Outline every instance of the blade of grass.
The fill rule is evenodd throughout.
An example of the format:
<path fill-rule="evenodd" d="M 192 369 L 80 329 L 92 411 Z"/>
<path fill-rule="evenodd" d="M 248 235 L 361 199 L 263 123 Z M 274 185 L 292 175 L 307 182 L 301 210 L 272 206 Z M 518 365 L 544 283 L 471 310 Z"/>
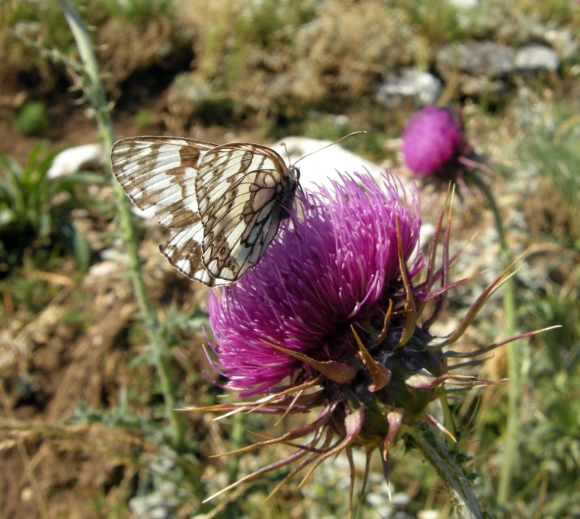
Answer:
<path fill-rule="evenodd" d="M 156 368 L 165 402 L 165 414 L 171 426 L 173 448 L 178 452 L 182 452 L 184 439 L 184 426 L 181 415 L 176 411 L 176 391 L 173 384 L 167 359 L 167 345 L 161 333 L 156 313 L 150 303 L 143 278 L 138 253 L 138 244 L 134 227 L 132 222 L 129 203 L 120 183 L 113 181 L 118 212 L 122 230 L 124 243 L 129 259 L 129 268 L 138 305 L 146 326 L 152 353 L 152 360 Z M 110 150 L 114 141 L 114 134 L 108 106 L 92 44 L 84 24 L 77 11 L 65 0 L 57 0 L 73 34 L 81 59 L 85 76 L 83 85 L 83 89 L 93 109 L 101 140 L 105 149 Z"/>
<path fill-rule="evenodd" d="M 518 443 L 521 393 L 521 379 L 520 372 L 521 362 L 519 350 L 519 342 L 512 342 L 507 345 L 507 363 L 509 383 L 508 396 L 508 410 L 506 434 L 502 469 L 500 475 L 497 501 L 499 505 L 507 505 L 510 495 L 513 470 L 518 456 Z M 492 192 L 486 182 L 476 177 L 477 184 L 485 195 L 490 205 L 495 220 L 500 242 L 502 263 L 505 268 L 510 264 L 505 230 L 500 212 Z M 514 336 L 516 331 L 515 320 L 515 300 L 513 279 L 509 278 L 504 282 L 503 302 L 506 333 L 509 337 Z"/>
<path fill-rule="evenodd" d="M 43 519 L 47 519 L 49 518 L 47 505 L 42 496 L 40 486 L 33 470 L 28 452 L 24 443 L 21 439 L 17 439 L 16 444 L 24 466 L 26 476 L 30 484 L 40 517 Z M 11 419 L 14 418 L 11 407 L 8 403 L 8 397 L 4 388 L 3 383 L 0 383 L 0 395 L 2 398 L 2 402 L 6 416 Z"/>

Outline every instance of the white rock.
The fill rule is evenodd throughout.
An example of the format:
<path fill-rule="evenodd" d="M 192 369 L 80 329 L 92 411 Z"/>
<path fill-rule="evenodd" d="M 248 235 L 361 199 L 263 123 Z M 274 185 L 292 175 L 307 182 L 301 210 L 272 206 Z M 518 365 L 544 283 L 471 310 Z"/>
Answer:
<path fill-rule="evenodd" d="M 424 510 L 419 512 L 418 511 L 417 518 L 420 519 L 440 519 L 440 516 L 441 517 L 439 512 L 434 510 Z"/>
<path fill-rule="evenodd" d="M 448 3 L 454 7 L 461 9 L 469 9 L 475 7 L 479 5 L 479 1 L 477 0 L 448 0 Z"/>
<path fill-rule="evenodd" d="M 442 84 L 440 80 L 432 74 L 413 68 L 407 68 L 402 70 L 399 75 L 391 75 L 387 76 L 377 92 L 376 96 L 376 100 L 388 108 L 396 108 L 400 102 L 402 98 L 409 97 L 417 99 L 420 104 L 433 104 L 439 99 L 442 89 Z"/>
<path fill-rule="evenodd" d="M 392 502 L 394 506 L 399 507 L 404 507 L 408 505 L 411 501 L 411 499 L 406 492 L 397 492 L 393 494 L 392 498 Z"/>
<path fill-rule="evenodd" d="M 87 279 L 92 280 L 96 278 L 111 278 L 127 268 L 129 263 L 129 259 L 127 254 L 116 249 L 110 248 L 112 249 L 105 249 L 100 252 L 101 261 L 90 267 L 89 271 L 87 275 Z"/>
<path fill-rule="evenodd" d="M 384 168 L 349 151 L 337 144 L 324 149 L 324 147 L 330 145 L 332 141 L 310 139 L 303 137 L 287 137 L 270 146 L 274 150 L 282 156 L 287 164 L 297 164 L 301 174 L 300 178 L 301 186 L 306 190 L 316 190 L 316 184 L 331 188 L 331 180 L 339 180 L 339 173 L 351 174 L 355 172 L 365 173 L 367 170 L 374 178 L 379 179 L 385 172 Z M 287 153 L 281 143 L 285 143 L 289 156 L 289 162 Z M 315 154 L 300 160 L 311 153 Z M 401 180 L 408 183 L 406 179 Z M 360 136 L 355 138 L 365 138 Z"/>
<path fill-rule="evenodd" d="M 578 40 L 574 38 L 573 33 L 568 29 L 554 29 L 546 31 L 544 35 L 545 39 L 555 50 L 559 52 L 559 55 L 565 59 L 571 58 L 577 50 L 579 44 Z"/>
<path fill-rule="evenodd" d="M 543 45 L 533 44 L 522 47 L 517 51 L 514 62 L 517 69 L 521 71 L 529 71 L 540 70 L 557 71 L 560 64 L 560 60 L 558 54 L 551 48 Z"/>
<path fill-rule="evenodd" d="M 47 178 L 51 179 L 72 174 L 77 172 L 88 165 L 104 166 L 106 159 L 102 144 L 87 144 L 80 146 L 69 148 L 56 155 L 47 173 Z"/>

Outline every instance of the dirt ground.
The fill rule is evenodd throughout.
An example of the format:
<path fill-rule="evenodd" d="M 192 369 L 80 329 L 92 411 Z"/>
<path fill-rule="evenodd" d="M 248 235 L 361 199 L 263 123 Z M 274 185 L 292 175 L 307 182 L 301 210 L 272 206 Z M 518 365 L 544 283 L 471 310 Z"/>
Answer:
<path fill-rule="evenodd" d="M 12 354 L 8 367 L 2 365 L 2 406 L 0 431 L 9 429 L 13 432 L 0 438 L 0 518 L 64 517 L 79 518 L 107 516 L 110 507 L 133 493 L 138 466 L 130 458 L 153 446 L 144 444 L 138 433 L 119 438 L 119 432 L 100 424 L 60 427 L 68 420 L 80 400 L 92 409 L 106 408 L 117 403 L 121 387 L 135 384 L 126 378 L 135 376 L 135 371 L 123 374 L 123 369 L 136 355 L 126 334 L 135 323 L 137 309 L 129 279 L 118 276 L 113 262 L 111 277 L 78 278 L 71 258 L 62 258 L 56 272 L 36 273 L 23 269 L 23 276 L 40 275 L 54 296 L 31 322 L 24 321 L 24 315 L 12 305 L 9 293 L 4 293 L 4 307 L 11 318 L 8 328 L 1 332 L 1 354 Z M 86 115 L 86 106 L 80 106 L 65 92 L 55 98 L 47 110 L 52 124 L 47 134 L 41 137 L 27 136 L 15 131 L 10 122 L 15 113 L 11 101 L 19 95 L 19 91 L 3 91 L 0 109 L 0 150 L 23 165 L 33 148 L 44 139 L 49 139 L 51 149 L 98 142 L 97 125 Z M 165 265 L 152 240 L 143 247 L 154 260 L 144 263 L 149 292 L 161 308 L 171 300 L 194 300 L 193 285 Z M 130 114 L 114 112 L 116 134 L 120 137 L 141 133 Z M 65 315 L 69 306 L 89 317 L 86 328 L 68 324 Z M 117 221 L 87 220 L 94 230 L 115 233 Z M 145 382 L 150 381 L 153 372 L 147 367 L 139 369 Z M 159 106 L 158 99 L 154 97 L 144 103 L 151 107 Z M 204 360 L 201 354 L 198 359 L 184 359 L 196 366 Z M 123 516 L 129 514 L 126 508 L 118 512 Z M 218 140 L 218 131 L 211 132 Z"/>

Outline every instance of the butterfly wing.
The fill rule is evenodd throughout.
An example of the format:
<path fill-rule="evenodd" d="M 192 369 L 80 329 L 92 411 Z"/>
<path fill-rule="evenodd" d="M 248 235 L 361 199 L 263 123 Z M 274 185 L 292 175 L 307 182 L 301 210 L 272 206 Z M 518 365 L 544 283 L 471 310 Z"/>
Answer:
<path fill-rule="evenodd" d="M 159 247 L 161 251 L 175 268 L 191 279 L 197 280 L 210 285 L 216 284 L 215 280 L 209 276 L 201 260 L 201 247 L 204 231 L 199 215 L 197 199 L 195 192 L 195 180 L 203 155 L 217 145 L 190 139 L 170 137 L 138 137 L 120 140 L 114 144 L 111 153 L 111 160 L 115 176 L 135 205 L 141 209 L 152 211 L 154 219 L 171 230 L 171 237 Z"/>
<path fill-rule="evenodd" d="M 170 137 L 138 137 L 120 140 L 114 144 L 111 153 L 111 160 L 115 176 L 135 205 L 143 210 L 152 210 L 155 218 L 160 224 L 171 229 L 181 229 L 199 220 L 197 200 L 195 193 L 195 180 L 203 154 L 217 145 L 194 140 Z"/>
<path fill-rule="evenodd" d="M 196 179 L 196 192 L 199 212 L 204 230 L 202 246 L 202 261 L 210 275 L 226 284 L 234 282 L 259 262 L 269 244 L 276 235 L 281 220 L 289 215 L 298 181 L 279 155 L 269 148 L 255 144 L 238 143 L 219 146 L 207 152 L 202 159 Z"/>
<path fill-rule="evenodd" d="M 200 220 L 193 225 L 182 229 L 177 232 L 172 231 L 169 239 L 160 245 L 161 252 L 165 255 L 173 267 L 192 280 L 199 281 L 209 286 L 217 286 L 231 283 L 212 277 L 203 264 L 201 257 L 202 253 L 201 244 L 203 240 L 204 230 Z"/>

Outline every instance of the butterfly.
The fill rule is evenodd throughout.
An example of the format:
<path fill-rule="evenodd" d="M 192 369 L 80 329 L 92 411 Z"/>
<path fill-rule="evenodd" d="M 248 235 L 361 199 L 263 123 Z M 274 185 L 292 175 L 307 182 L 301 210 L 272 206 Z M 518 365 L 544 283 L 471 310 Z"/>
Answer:
<path fill-rule="evenodd" d="M 123 139 L 112 145 L 111 160 L 114 174 L 129 197 L 138 208 L 152 212 L 155 219 L 170 230 L 170 238 L 159 247 L 172 266 L 189 278 L 211 286 L 232 284 L 259 262 L 271 241 L 275 238 L 282 220 L 290 216 L 301 173 L 296 166 L 288 167 L 278 153 L 265 146 L 249 143 L 236 143 L 219 145 L 187 138 L 147 136 Z"/>

